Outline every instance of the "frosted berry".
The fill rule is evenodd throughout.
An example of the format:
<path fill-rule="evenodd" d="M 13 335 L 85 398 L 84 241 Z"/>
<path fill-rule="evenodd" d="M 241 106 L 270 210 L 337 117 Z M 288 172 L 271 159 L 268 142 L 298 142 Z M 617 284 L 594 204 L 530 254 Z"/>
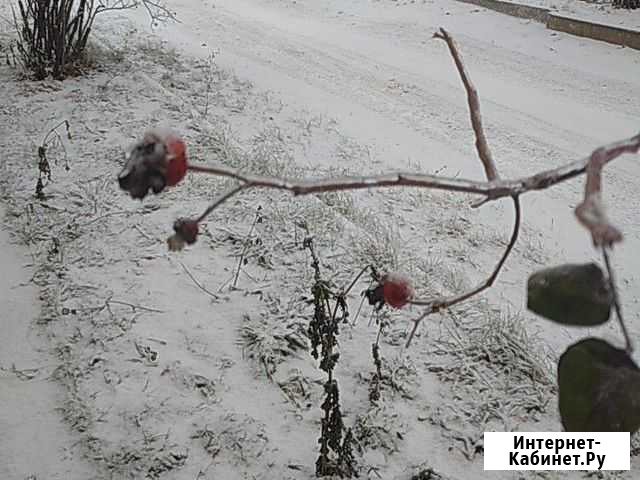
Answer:
<path fill-rule="evenodd" d="M 175 233 L 167 240 L 169 249 L 173 251 L 182 250 L 185 245 L 190 245 L 196 243 L 199 230 L 198 222 L 196 220 L 186 219 L 177 219 L 173 226 Z"/>
<path fill-rule="evenodd" d="M 146 133 L 142 139 L 131 148 L 127 155 L 127 161 L 123 169 L 118 176 L 119 186 L 134 198 L 141 199 L 145 197 L 150 189 L 155 194 L 161 193 L 165 187 L 177 185 L 186 175 L 188 167 L 186 148 L 184 141 L 176 134 L 170 130 L 156 129 Z"/>
<path fill-rule="evenodd" d="M 401 308 L 411 301 L 414 295 L 414 291 L 409 279 L 397 273 L 387 273 L 381 278 L 382 292 L 385 303 L 395 308 Z"/>

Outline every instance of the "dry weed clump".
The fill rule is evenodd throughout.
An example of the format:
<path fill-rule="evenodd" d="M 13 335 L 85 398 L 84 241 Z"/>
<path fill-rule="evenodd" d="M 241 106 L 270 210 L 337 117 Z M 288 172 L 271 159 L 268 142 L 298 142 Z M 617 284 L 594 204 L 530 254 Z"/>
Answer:
<path fill-rule="evenodd" d="M 189 457 L 188 451 L 170 443 L 168 434 L 161 434 L 151 438 L 135 442 L 129 445 L 122 445 L 102 457 L 102 462 L 111 476 L 115 478 L 128 478 L 139 477 L 151 479 L 157 479 L 168 473 L 173 472 L 184 467 Z M 93 445 L 93 450 L 104 451 L 110 447 L 104 445 Z"/>
<path fill-rule="evenodd" d="M 410 480 L 450 480 L 450 478 L 444 476 L 437 472 L 431 467 L 426 466 L 422 465 L 417 467 L 413 469 L 418 471 L 410 476 Z"/>
<path fill-rule="evenodd" d="M 65 138 L 70 141 L 72 138 L 70 128 L 70 124 L 67 120 L 63 120 L 53 127 L 46 133 L 42 142 L 37 151 L 38 161 L 37 165 L 38 169 L 38 178 L 35 189 L 35 197 L 40 200 L 45 200 L 44 188 L 47 183 L 52 181 L 52 171 L 48 156 L 51 150 L 61 149 L 66 172 L 70 170 L 65 142 L 58 131 L 61 127 L 65 128 Z M 57 155 L 55 159 L 55 164 L 58 164 Z"/>
<path fill-rule="evenodd" d="M 272 380 L 278 366 L 290 357 L 298 355 L 300 351 L 304 351 L 308 349 L 305 328 L 301 321 L 277 322 L 274 329 L 272 321 L 261 318 L 254 319 L 248 315 L 244 315 L 245 321 L 239 332 L 239 342 L 244 356 L 254 361 L 269 379 Z"/>
<path fill-rule="evenodd" d="M 467 308 L 458 308 L 450 313 L 443 335 L 433 340 L 435 357 L 443 360 L 427 364 L 427 370 L 435 374 L 442 383 L 450 386 L 454 393 L 450 403 L 438 407 L 431 416 L 431 422 L 442 427 L 444 436 L 452 440 L 466 458 L 471 460 L 482 451 L 482 434 L 488 429 L 495 428 L 511 430 L 524 421 L 535 422 L 545 413 L 556 390 L 551 359 L 535 347 L 535 339 L 528 336 L 521 317 L 517 315 L 505 315 L 491 309 L 482 302 L 476 305 L 467 303 Z"/>
<path fill-rule="evenodd" d="M 204 448 L 212 459 L 216 458 L 225 460 L 235 466 L 244 466 L 273 453 L 270 440 L 266 432 L 265 426 L 251 417 L 246 415 L 234 413 L 226 413 L 217 418 L 214 422 L 198 428 L 192 436 L 192 438 L 200 439 Z"/>
<path fill-rule="evenodd" d="M 397 271 L 400 265 L 402 246 L 402 241 L 398 232 L 397 227 L 378 218 L 375 211 L 359 211 L 355 222 L 362 230 L 361 235 L 352 237 L 352 241 L 351 254 L 356 265 L 374 265 L 383 272 L 393 271 Z"/>

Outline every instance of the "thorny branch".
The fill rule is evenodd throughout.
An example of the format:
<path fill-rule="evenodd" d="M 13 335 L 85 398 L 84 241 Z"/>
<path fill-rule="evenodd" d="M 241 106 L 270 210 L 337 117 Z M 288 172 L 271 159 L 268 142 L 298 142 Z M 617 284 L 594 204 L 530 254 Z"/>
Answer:
<path fill-rule="evenodd" d="M 595 246 L 602 247 L 611 281 L 613 279 L 606 250 L 623 239 L 621 232 L 609 222 L 604 212 L 601 197 L 601 171 L 606 164 L 625 153 L 637 153 L 640 149 L 640 133 L 630 138 L 600 147 L 589 156 L 556 168 L 543 171 L 534 175 L 503 181 L 499 176 L 482 127 L 478 94 L 468 75 L 455 42 L 446 30 L 441 29 L 433 36 L 445 41 L 453 58 L 467 94 L 471 121 L 476 139 L 476 148 L 484 168 L 487 181 L 480 181 L 432 175 L 397 172 L 370 176 L 350 176 L 313 180 L 302 180 L 298 181 L 274 177 L 250 175 L 225 166 L 203 166 L 189 165 L 189 170 L 238 180 L 239 184 L 216 199 L 196 221 L 201 222 L 208 214 L 241 191 L 253 188 L 267 188 L 288 191 L 295 196 L 337 191 L 391 187 L 415 187 L 465 193 L 484 197 L 478 205 L 508 197 L 514 201 L 515 220 L 511 238 L 503 254 L 490 275 L 483 283 L 468 291 L 454 296 L 428 300 L 413 299 L 412 304 L 427 307 L 421 316 L 415 320 L 407 342 L 408 346 L 420 322 L 428 315 L 452 306 L 478 294 L 492 286 L 511 252 L 517 240 L 521 221 L 520 195 L 533 191 L 543 190 L 583 174 L 587 175 L 584 200 L 574 211 L 581 224 L 590 232 Z M 617 300 L 616 311 L 628 342 L 628 338 Z"/>

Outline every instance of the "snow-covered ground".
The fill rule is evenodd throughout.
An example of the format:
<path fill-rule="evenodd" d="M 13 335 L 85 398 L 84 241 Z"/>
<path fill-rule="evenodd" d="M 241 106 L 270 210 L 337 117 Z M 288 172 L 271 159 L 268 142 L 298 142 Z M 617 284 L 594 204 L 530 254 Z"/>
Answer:
<path fill-rule="evenodd" d="M 50 346 L 46 339 L 41 338 L 41 328 L 36 321 L 39 315 L 37 287 L 30 284 L 31 268 L 24 268 L 31 263 L 27 250 L 11 243 L 9 235 L 4 229 L 0 233 L 0 261 L 3 273 L 0 283 L 0 302 L 2 306 L 2 335 L 0 339 L 0 428 L 3 434 L 0 440 L 1 461 L 0 466 L 0 479 L 25 479 L 29 473 L 39 478 L 62 480 L 69 478 L 91 478 L 93 468 L 86 462 L 81 460 L 83 449 L 65 426 L 57 410 L 65 399 L 65 391 L 50 378 L 59 364 L 48 352 Z M 4 215 L 4 208 L 0 212 Z"/>
<path fill-rule="evenodd" d="M 285 194 L 262 191 L 246 193 L 213 214 L 198 243 L 179 253 L 166 251 L 174 218 L 198 214 L 229 182 L 190 175 L 181 186 L 138 203 L 119 190 L 115 177 L 123 163 L 123 149 L 154 124 L 170 125 L 186 138 L 192 162 L 219 162 L 257 173 L 296 177 L 398 170 L 432 172 L 481 179 L 463 88 L 444 44 L 430 37 L 442 25 L 455 36 L 480 95 L 488 139 L 504 179 L 532 173 L 588 155 L 596 146 L 636 134 L 640 125 L 640 53 L 547 30 L 543 26 L 452 1 L 406 3 L 365 0 L 177 0 L 170 3 L 179 20 L 151 32 L 144 11 L 105 15 L 98 20 L 92 56 L 98 65 L 83 76 L 62 81 L 26 82 L 14 67 L 0 66 L 0 178 L 7 211 L 5 226 L 33 252 L 33 282 L 40 290 L 39 327 L 49 340 L 57 366 L 54 377 L 67 391 L 59 409 L 73 437 L 79 470 L 89 460 L 94 478 L 239 479 L 313 479 L 325 376 L 304 346 L 313 307 L 310 302 L 313 271 L 301 239 L 313 235 L 326 277 L 343 286 L 368 262 L 402 271 L 414 278 L 420 294 L 454 293 L 481 280 L 504 250 L 513 218 L 508 201 L 471 210 L 469 197 L 429 192 L 391 190 L 293 199 Z M 526 275 L 544 266 L 599 258 L 572 213 L 583 192 L 583 178 L 552 189 L 523 197 L 523 234 L 499 281 L 489 293 L 425 321 L 410 349 L 401 348 L 418 310 L 382 312 L 381 352 L 383 380 L 378 401 L 370 399 L 375 370 L 370 351 L 379 330 L 367 306 L 356 320 L 363 282 L 349 299 L 354 324 L 341 326 L 337 371 L 345 425 L 353 429 L 361 478 L 425 478 L 476 479 L 581 478 L 585 475 L 486 472 L 482 471 L 482 433 L 487 430 L 560 430 L 554 386 L 554 360 L 574 340 L 595 332 L 620 346 L 622 338 L 614 323 L 593 331 L 565 329 L 536 317 L 524 309 Z M 606 168 L 605 198 L 612 218 L 625 234 L 625 242 L 613 253 L 625 312 L 633 336 L 640 334 L 640 236 L 637 157 L 624 156 Z M 70 121 L 72 137 L 48 148 L 53 180 L 45 186 L 46 200 L 36 200 L 37 148 L 47 131 L 62 120 Z M 14 372 L 3 362 L 2 388 L 12 389 Z M 1 19 L 0 46 L 6 48 L 11 26 Z M 239 254 L 246 249 L 246 263 L 232 289 Z M 635 478 L 633 470 L 600 478 Z"/>

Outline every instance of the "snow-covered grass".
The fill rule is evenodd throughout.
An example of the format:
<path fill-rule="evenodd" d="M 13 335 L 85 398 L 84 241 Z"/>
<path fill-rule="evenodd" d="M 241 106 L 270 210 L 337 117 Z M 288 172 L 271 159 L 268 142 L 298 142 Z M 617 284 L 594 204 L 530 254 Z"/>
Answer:
<path fill-rule="evenodd" d="M 279 192 L 248 191 L 212 215 L 197 244 L 180 253 L 168 252 L 165 243 L 175 218 L 196 215 L 230 182 L 192 174 L 178 187 L 140 203 L 120 192 L 115 177 L 122 165 L 124 148 L 152 125 L 170 125 L 185 137 L 193 163 L 217 162 L 257 174 L 298 177 L 402 169 L 456 173 L 480 168 L 465 156 L 473 151 L 462 91 L 448 58 L 431 44 L 424 48 L 437 78 L 451 77 L 448 85 L 425 78 L 426 88 L 383 49 L 363 58 L 357 56 L 388 41 L 407 42 L 403 52 L 414 55 L 412 21 L 376 2 L 352 2 L 362 26 L 344 29 L 331 1 L 322 15 L 317 4 L 238 0 L 217 5 L 180 3 L 186 24 L 156 35 L 140 30 L 143 17 L 114 17 L 96 32 L 93 54 L 98 68 L 64 82 L 30 82 L 12 67 L 0 66 L 3 92 L 15 101 L 0 106 L 1 189 L 8 209 L 5 225 L 31 249 L 42 306 L 39 321 L 57 355 L 55 377 L 68 394 L 60 409 L 97 478 L 220 478 L 313 479 L 325 376 L 307 350 L 307 327 L 313 315 L 311 258 L 302 247 L 304 237 L 313 236 L 327 281 L 342 288 L 367 264 L 406 272 L 422 295 L 452 294 L 480 280 L 505 245 L 509 223 L 500 207 L 478 211 L 462 196 L 412 190 L 329 194 L 297 199 Z M 494 292 L 433 317 L 422 326 L 409 350 L 402 347 L 418 310 L 373 312 L 367 305 L 358 313 L 366 278 L 349 294 L 350 323 L 340 325 L 338 379 L 345 425 L 353 429 L 361 478 L 538 478 L 534 475 L 482 472 L 482 431 L 498 429 L 559 430 L 554 391 L 554 346 L 570 337 L 543 327 L 521 308 L 525 276 L 542 260 L 564 258 L 546 232 L 548 204 L 531 202 L 533 220 L 523 229 L 523 238 Z M 569 151 L 589 152 L 581 134 L 570 131 L 559 109 L 559 127 L 536 115 L 539 105 L 503 106 L 490 90 L 486 119 L 505 170 L 538 169 Z M 532 63 L 547 65 L 530 91 L 545 99 L 547 84 L 594 86 L 602 77 L 551 60 L 533 46 L 530 53 L 470 41 L 461 30 L 461 46 L 482 80 L 497 68 L 486 56 L 513 68 L 495 78 L 509 86 L 513 77 L 527 76 Z M 65 171 L 61 148 L 50 149 L 53 181 L 44 187 L 45 200 L 36 200 L 37 148 L 48 129 L 63 119 L 71 122 L 72 140 L 64 140 L 71 170 Z M 616 77 L 616 68 L 608 73 L 614 92 L 595 102 L 617 122 L 634 115 L 633 80 Z M 442 2 L 436 6 L 414 5 L 444 21 L 443 9 L 452 10 L 474 36 L 472 13 L 457 4 Z M 319 26 L 340 32 L 335 40 L 370 35 L 371 44 L 342 42 L 339 48 L 308 37 Z M 628 61 L 623 52 L 593 50 L 594 62 L 601 63 Z M 508 20 L 502 26 L 513 38 L 531 34 L 530 27 Z M 371 352 L 380 328 L 381 377 Z M 574 191 L 566 188 L 550 206 L 565 206 Z M 275 15 L 296 20 L 276 25 L 268 28 Z M 549 158 L 533 157 L 541 151 L 553 151 Z M 200 24 L 192 16 L 211 18 Z"/>

